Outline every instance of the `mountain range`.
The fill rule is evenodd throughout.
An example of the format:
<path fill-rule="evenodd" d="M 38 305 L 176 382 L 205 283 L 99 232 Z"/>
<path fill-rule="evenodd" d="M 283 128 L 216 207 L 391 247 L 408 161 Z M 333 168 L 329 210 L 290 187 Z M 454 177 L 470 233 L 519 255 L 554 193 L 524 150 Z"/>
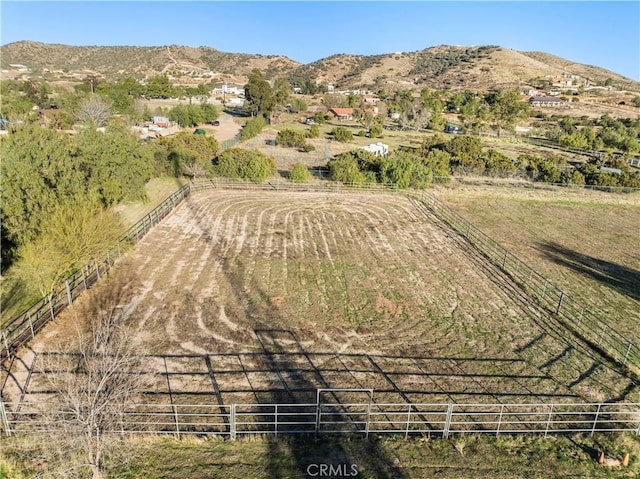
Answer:
<path fill-rule="evenodd" d="M 461 46 L 441 45 L 414 52 L 399 52 L 369 56 L 346 54 L 338 54 L 307 64 L 302 64 L 287 57 L 222 52 L 210 47 L 190 47 L 173 45 L 152 47 L 124 46 L 76 46 L 22 41 L 0 46 L 0 66 L 6 70 L 17 64 L 26 66 L 31 74 L 41 74 L 45 72 L 80 72 L 97 75 L 111 80 L 130 75 L 141 80 L 154 75 L 166 74 L 183 83 L 195 82 L 203 77 L 218 81 L 243 83 L 251 70 L 258 67 L 267 78 L 309 79 L 334 85 L 337 89 L 358 88 L 372 89 L 427 88 L 458 90 L 487 90 L 491 88 L 515 88 L 530 85 L 533 79 L 574 79 L 574 83 L 597 85 L 607 83 L 621 89 L 640 92 L 640 83 L 600 67 L 578 63 L 543 52 L 522 52 L 498 46 Z"/>

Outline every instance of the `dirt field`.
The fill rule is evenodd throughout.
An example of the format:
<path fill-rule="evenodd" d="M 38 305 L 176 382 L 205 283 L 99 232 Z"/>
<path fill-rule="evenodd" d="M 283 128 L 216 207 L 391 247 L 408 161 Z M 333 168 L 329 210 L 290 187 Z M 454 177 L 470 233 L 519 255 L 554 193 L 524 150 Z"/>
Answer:
<path fill-rule="evenodd" d="M 526 301 L 512 283 L 436 219 L 423 217 L 408 198 L 395 195 L 227 191 L 219 190 L 194 194 L 140 242 L 132 256 L 129 267 L 141 278 L 134 300 L 126 307 L 129 320 L 140 341 L 139 352 L 148 355 L 147 370 L 155 379 L 146 400 L 165 402 L 228 404 L 235 402 L 315 402 L 315 388 L 374 388 L 377 402 L 507 402 L 637 400 L 638 389 Z M 47 326 L 31 347 L 36 351 L 58 351 L 73 331 L 73 307 Z M 36 399 L 46 393 L 47 385 L 36 363 L 32 368 L 27 397 Z M 16 372 L 3 393 L 16 400 L 24 377 Z M 33 355 L 23 354 L 24 365 L 31 366 Z"/>

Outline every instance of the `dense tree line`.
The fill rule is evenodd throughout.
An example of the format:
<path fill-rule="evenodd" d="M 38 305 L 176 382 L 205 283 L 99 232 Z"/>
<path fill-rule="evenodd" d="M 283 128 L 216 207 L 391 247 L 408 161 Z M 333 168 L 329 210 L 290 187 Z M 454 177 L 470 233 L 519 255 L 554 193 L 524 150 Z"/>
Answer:
<path fill-rule="evenodd" d="M 633 170 L 625 161 L 609 156 L 592 160 L 573 167 L 561 156 L 542 156 L 523 154 L 519 155 L 514 159 L 492 148 L 484 148 L 478 137 L 461 135 L 449 140 L 440 135 L 434 135 L 425 140 L 419 147 L 401 147 L 387 157 L 376 156 L 364 150 L 356 150 L 342 154 L 329 161 L 328 166 L 331 179 L 351 183 L 375 182 L 396 184 L 402 188 L 424 188 L 436 178 L 440 181 L 445 181 L 453 173 L 473 173 L 506 176 L 521 175 L 538 182 L 559 183 L 565 184 L 630 187 L 640 188 L 640 172 Z M 602 167 L 614 168 L 614 171 Z"/>

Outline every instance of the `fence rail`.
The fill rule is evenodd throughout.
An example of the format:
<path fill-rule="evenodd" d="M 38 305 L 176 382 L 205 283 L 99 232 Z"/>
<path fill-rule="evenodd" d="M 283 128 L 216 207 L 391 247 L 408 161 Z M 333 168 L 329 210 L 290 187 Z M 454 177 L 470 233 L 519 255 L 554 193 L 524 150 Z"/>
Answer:
<path fill-rule="evenodd" d="M 254 404 L 196 404 L 132 404 L 124 407 L 117 422 L 110 422 L 114 430 L 108 432 L 132 435 L 150 433 L 180 437 L 184 435 L 218 436 L 234 439 L 240 436 L 291 434 L 392 434 L 405 436 L 426 435 L 446 438 L 455 434 L 539 434 L 544 435 L 574 433 L 630 432 L 640 436 L 640 403 L 472 404 L 440 403 L 377 403 L 372 400 L 362 403 Z M 61 424 L 68 425 L 79 419 L 72 412 L 51 410 L 52 403 L 25 402 L 18 404 L 0 402 L 0 425 L 6 435 L 57 431 Z"/>
<path fill-rule="evenodd" d="M 495 265 L 510 276 L 520 287 L 532 296 L 542 306 L 564 322 L 573 332 L 587 341 L 595 348 L 606 354 L 614 361 L 640 373 L 640 347 L 627 339 L 606 323 L 595 313 L 574 299 L 557 285 L 520 260 L 514 253 L 506 249 L 447 206 L 424 191 L 420 197 L 423 203 L 438 217 L 448 224 L 461 235 Z"/>

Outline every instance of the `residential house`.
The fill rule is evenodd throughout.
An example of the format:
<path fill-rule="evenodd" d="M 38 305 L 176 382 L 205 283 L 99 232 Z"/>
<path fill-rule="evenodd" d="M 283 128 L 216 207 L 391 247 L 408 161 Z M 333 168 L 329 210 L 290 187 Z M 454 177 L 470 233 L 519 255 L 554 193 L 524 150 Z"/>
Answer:
<path fill-rule="evenodd" d="M 352 120 L 353 118 L 354 109 L 352 108 L 332 108 L 330 111 L 334 116 L 336 120 L 345 121 Z"/>

